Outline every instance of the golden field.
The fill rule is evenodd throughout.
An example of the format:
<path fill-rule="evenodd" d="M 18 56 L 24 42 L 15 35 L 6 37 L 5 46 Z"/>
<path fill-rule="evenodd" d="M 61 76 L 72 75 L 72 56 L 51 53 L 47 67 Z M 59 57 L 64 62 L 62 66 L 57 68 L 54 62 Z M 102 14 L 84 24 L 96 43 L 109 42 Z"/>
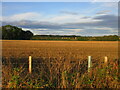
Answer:
<path fill-rule="evenodd" d="M 119 81 L 118 83 L 119 78 L 117 77 L 118 75 L 118 41 L 44 41 L 24 40 L 3 40 L 2 43 L 2 48 L 3 68 L 3 87 L 6 88 L 21 88 L 19 87 L 26 88 L 44 88 L 48 87 L 57 88 L 119 88 L 120 86 Z M 91 72 L 87 73 L 87 62 L 88 56 L 92 56 L 92 67 Z M 28 69 L 28 57 L 32 55 L 32 63 L 33 61 L 32 68 L 32 72 L 33 73 L 29 74 Z M 104 63 L 104 57 L 107 56 L 108 58 L 108 62 L 106 66 Z M 16 64 L 18 65 L 13 65 Z"/>
<path fill-rule="evenodd" d="M 88 57 L 86 56 L 91 56 L 96 59 L 101 59 L 105 57 L 103 56 L 108 56 L 109 59 L 117 59 L 118 57 L 118 41 L 33 41 L 13 40 L 14 41 L 7 40 L 3 40 L 2 43 L 2 49 L 3 57 L 11 57 L 9 56 L 16 57 L 28 57 L 30 54 L 33 57 L 48 57 L 61 58 L 59 57 L 68 58 L 81 59 L 85 59 Z"/>

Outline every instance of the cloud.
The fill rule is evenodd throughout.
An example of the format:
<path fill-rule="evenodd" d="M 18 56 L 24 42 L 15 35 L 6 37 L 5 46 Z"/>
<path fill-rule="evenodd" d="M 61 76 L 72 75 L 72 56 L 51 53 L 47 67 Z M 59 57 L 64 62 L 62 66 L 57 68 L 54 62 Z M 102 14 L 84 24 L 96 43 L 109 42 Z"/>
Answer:
<path fill-rule="evenodd" d="M 82 17 L 82 19 L 87 19 L 92 17 L 89 16 L 86 16 Z"/>
<path fill-rule="evenodd" d="M 81 28 L 86 27 L 87 28 L 88 27 L 89 28 L 97 26 L 98 27 L 103 27 L 116 28 L 118 27 L 118 16 L 114 15 L 103 15 L 101 16 L 96 16 L 91 19 L 91 22 L 88 22 L 84 23 L 86 22 L 80 23 L 82 22 L 78 23 L 70 23 L 66 24 L 66 27 L 70 26 L 71 27 L 76 28 L 74 27 Z M 93 21 L 92 22 L 92 20 L 93 20 Z"/>
<path fill-rule="evenodd" d="M 83 31 L 81 31 L 81 35 L 90 36 L 95 36 L 108 35 L 116 35 L 117 32 L 112 32 L 108 30 L 104 30 L 100 31 L 102 30 L 90 29 L 86 29 Z"/>
<path fill-rule="evenodd" d="M 62 29 L 65 30 L 74 31 L 78 32 L 83 30 L 84 29 L 80 29 L 76 28 L 78 29 Z"/>
<path fill-rule="evenodd" d="M 27 20 L 35 20 L 39 18 L 40 17 L 42 16 L 38 13 L 32 12 L 28 12 L 26 13 L 17 14 L 10 16 L 3 16 L 3 21 L 14 21 Z"/>
<path fill-rule="evenodd" d="M 75 23 L 83 23 L 83 22 L 85 23 L 90 22 L 94 22 L 99 21 L 94 19 L 93 19 L 89 17 L 90 18 L 87 18 L 83 15 L 78 14 L 80 15 L 73 15 L 73 12 L 66 12 L 70 14 L 55 15 L 47 16 L 48 15 L 43 15 L 39 13 L 32 12 L 28 12 L 26 13 L 16 14 L 12 16 L 3 16 L 3 21 L 10 22 L 15 22 L 13 21 L 20 22 L 18 23 L 22 25 L 26 24 L 26 21 L 30 21 L 31 22 L 32 21 L 37 21 L 35 22 L 33 23 L 36 24 L 34 23 L 38 22 L 36 23 L 41 22 L 44 23 L 42 22 L 48 23 L 49 21 L 52 25 L 52 23 L 55 24 L 53 23 L 63 24 L 72 22 Z"/>
<path fill-rule="evenodd" d="M 71 11 L 60 11 L 60 13 L 65 14 L 74 15 L 78 15 L 79 13 Z"/>
<path fill-rule="evenodd" d="M 47 22 L 48 21 L 49 22 L 61 24 L 69 23 L 73 22 L 71 23 L 86 23 L 95 22 L 99 21 L 99 20 L 89 17 L 90 18 L 85 18 L 85 16 L 81 15 L 75 15 L 77 16 L 71 15 L 60 15 L 58 16 L 52 17 L 45 19 L 43 19 Z"/>
<path fill-rule="evenodd" d="M 118 16 L 114 15 L 109 15 L 105 14 L 107 15 L 102 15 L 90 17 L 85 18 L 85 16 L 78 16 L 74 17 L 74 15 L 67 15 L 63 16 L 63 15 L 59 17 L 59 16 L 54 17 L 47 19 L 49 20 L 45 19 L 42 21 L 25 20 L 17 21 L 7 22 L 5 21 L 1 23 L 4 25 L 9 24 L 17 26 L 23 28 L 27 30 L 27 29 L 32 31 L 33 33 L 38 34 L 59 34 L 57 35 L 62 34 L 60 35 L 65 34 L 63 35 L 67 34 L 67 35 L 69 34 L 74 35 L 72 34 L 79 35 L 98 35 L 102 34 L 100 35 L 106 34 L 104 35 L 109 34 L 117 34 L 118 32 L 117 33 L 118 27 L 117 29 L 118 25 Z"/>
<path fill-rule="evenodd" d="M 114 2 L 110 2 L 104 3 L 100 6 L 102 7 L 111 9 L 115 8 L 113 9 L 118 9 L 118 2 L 112 1 Z"/>
<path fill-rule="evenodd" d="M 93 19 L 97 19 L 101 20 L 101 22 L 97 22 L 96 25 L 101 26 L 109 27 L 113 28 L 117 28 L 118 26 L 118 16 L 114 15 L 105 15 L 101 16 L 98 16 Z"/>
<path fill-rule="evenodd" d="M 112 11 L 109 10 L 103 10 L 98 12 L 95 14 L 101 15 L 105 15 L 110 12 Z"/>
<path fill-rule="evenodd" d="M 7 25 L 8 24 L 18 26 L 24 28 L 38 29 L 42 28 L 47 29 L 57 29 L 62 28 L 62 25 L 60 25 L 56 23 L 44 22 L 35 21 L 25 20 L 23 20 L 21 21 L 6 22 L 2 22 L 3 25 Z"/>
<path fill-rule="evenodd" d="M 114 29 L 106 27 L 102 27 L 98 28 L 96 27 L 92 29 L 99 30 L 112 30 Z"/>
<path fill-rule="evenodd" d="M 35 31 L 47 31 L 49 29 L 41 28 L 35 28 L 37 29 L 32 29 L 33 31 L 37 30 Z M 28 28 L 21 28 L 26 31 L 28 30 L 32 30 Z"/>

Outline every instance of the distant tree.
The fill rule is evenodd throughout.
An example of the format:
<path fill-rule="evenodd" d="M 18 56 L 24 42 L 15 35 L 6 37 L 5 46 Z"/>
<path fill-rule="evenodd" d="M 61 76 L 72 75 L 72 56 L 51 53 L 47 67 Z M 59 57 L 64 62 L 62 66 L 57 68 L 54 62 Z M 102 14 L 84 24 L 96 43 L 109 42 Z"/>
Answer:
<path fill-rule="evenodd" d="M 2 26 L 0 30 L 2 30 L 2 39 L 15 40 L 27 40 L 31 39 L 31 38 L 33 35 L 33 33 L 29 31 L 23 31 L 22 29 L 15 26 L 7 25 L 3 26 Z"/>
<path fill-rule="evenodd" d="M 31 39 L 31 38 L 33 35 L 33 33 L 29 31 L 26 31 L 25 34 L 25 39 Z"/>

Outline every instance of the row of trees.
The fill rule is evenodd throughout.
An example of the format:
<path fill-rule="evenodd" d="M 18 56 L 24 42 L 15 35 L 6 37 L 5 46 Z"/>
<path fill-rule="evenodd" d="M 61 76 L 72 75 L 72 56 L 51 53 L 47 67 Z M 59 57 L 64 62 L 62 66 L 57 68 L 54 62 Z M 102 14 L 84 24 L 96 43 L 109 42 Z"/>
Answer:
<path fill-rule="evenodd" d="M 87 36 L 76 36 L 74 35 L 66 36 L 52 35 L 34 35 L 32 38 L 32 40 L 65 40 L 69 41 L 67 40 L 72 41 L 118 41 L 119 39 L 120 38 L 116 35 L 102 36 L 91 37 Z"/>
<path fill-rule="evenodd" d="M 29 40 L 33 37 L 33 33 L 29 31 L 24 31 L 20 28 L 16 27 L 17 26 L 5 25 L 7 26 L 2 26 L 0 29 L 2 32 L 2 39 L 13 40 Z"/>

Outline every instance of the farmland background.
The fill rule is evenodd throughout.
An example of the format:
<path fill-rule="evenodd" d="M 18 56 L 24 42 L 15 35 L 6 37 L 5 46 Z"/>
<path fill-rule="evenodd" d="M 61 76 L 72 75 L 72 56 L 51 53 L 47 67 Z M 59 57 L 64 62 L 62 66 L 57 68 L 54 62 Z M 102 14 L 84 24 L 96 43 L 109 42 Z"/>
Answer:
<path fill-rule="evenodd" d="M 46 87 L 63 88 L 118 88 L 120 87 L 118 75 L 118 41 L 49 41 L 19 40 L 3 40 L 2 43 L 2 50 L 3 56 L 2 54 L 3 66 L 3 87 L 8 87 L 6 88 L 13 87 L 11 88 L 21 87 L 25 88 L 29 87 L 34 88 L 42 88 Z M 87 60 L 88 56 L 92 56 L 92 67 L 91 72 L 87 73 Z M 29 74 L 28 69 L 28 56 L 32 56 L 32 74 Z M 107 56 L 108 58 L 108 62 L 106 66 L 104 63 L 104 57 Z"/>

